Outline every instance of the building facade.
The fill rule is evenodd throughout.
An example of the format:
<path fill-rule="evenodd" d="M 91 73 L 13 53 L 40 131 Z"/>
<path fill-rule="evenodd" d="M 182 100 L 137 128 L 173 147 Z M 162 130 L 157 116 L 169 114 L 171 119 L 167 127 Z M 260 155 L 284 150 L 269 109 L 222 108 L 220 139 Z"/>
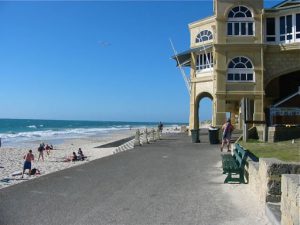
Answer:
<path fill-rule="evenodd" d="M 242 124 L 241 99 L 248 98 L 250 102 L 251 121 L 268 121 L 268 109 L 279 100 L 297 91 L 300 84 L 300 0 L 287 0 L 269 9 L 264 9 L 262 0 L 214 0 L 214 15 L 189 24 L 190 36 L 190 49 L 174 57 L 181 66 L 190 67 L 190 129 L 199 129 L 199 103 L 202 98 L 209 97 L 212 101 L 213 109 L 212 122 L 213 126 L 221 126 L 229 114 L 233 123 L 241 128 Z"/>

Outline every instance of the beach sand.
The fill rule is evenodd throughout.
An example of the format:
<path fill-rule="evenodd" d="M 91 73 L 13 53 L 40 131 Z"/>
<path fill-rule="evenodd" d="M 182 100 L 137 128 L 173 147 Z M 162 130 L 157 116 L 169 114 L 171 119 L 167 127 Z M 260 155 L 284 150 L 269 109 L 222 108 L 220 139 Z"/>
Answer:
<path fill-rule="evenodd" d="M 25 147 L 11 148 L 0 148 L 0 181 L 0 189 L 15 184 L 57 171 L 90 162 L 90 161 L 114 154 L 118 152 L 117 147 L 99 148 L 94 148 L 96 147 L 135 135 L 135 129 L 130 130 L 123 130 L 115 131 L 107 135 L 99 137 L 88 137 L 76 139 L 66 139 L 60 144 L 54 146 L 54 150 L 51 150 L 49 156 L 44 150 L 44 161 L 38 159 L 39 154 L 37 150 L 40 142 L 33 142 Z M 23 169 L 24 160 L 23 158 L 31 147 L 35 158 L 35 159 L 32 163 L 32 168 L 35 168 L 39 170 L 41 174 L 37 175 L 29 176 L 25 174 L 23 179 L 21 179 L 21 175 L 13 176 L 13 172 L 21 172 Z M 73 152 L 77 152 L 80 147 L 87 159 L 83 161 L 70 162 L 63 162 L 64 159 L 71 157 Z M 180 131 L 180 127 L 166 127 L 163 133 L 176 133 Z M 8 178 L 8 181 L 2 180 Z M 44 144 L 47 144 L 46 140 Z"/>

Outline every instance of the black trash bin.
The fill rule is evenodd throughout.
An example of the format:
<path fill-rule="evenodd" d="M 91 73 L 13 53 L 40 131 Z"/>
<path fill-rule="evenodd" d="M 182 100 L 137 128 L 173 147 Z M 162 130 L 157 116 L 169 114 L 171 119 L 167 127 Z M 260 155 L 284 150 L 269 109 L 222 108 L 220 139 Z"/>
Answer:
<path fill-rule="evenodd" d="M 213 127 L 209 127 L 209 138 L 210 144 L 218 144 L 220 143 L 219 138 L 219 128 Z"/>
<path fill-rule="evenodd" d="M 192 131 L 191 129 L 192 143 L 199 143 L 200 142 L 199 137 L 199 129 L 193 129 Z"/>

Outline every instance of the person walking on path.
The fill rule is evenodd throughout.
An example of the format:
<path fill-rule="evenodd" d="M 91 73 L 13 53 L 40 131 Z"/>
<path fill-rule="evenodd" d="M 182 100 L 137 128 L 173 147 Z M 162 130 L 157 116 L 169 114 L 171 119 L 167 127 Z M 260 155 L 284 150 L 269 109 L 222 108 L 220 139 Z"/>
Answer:
<path fill-rule="evenodd" d="M 227 145 L 227 150 L 228 152 L 232 151 L 230 149 L 230 143 L 232 131 L 234 130 L 233 124 L 232 126 L 231 121 L 229 118 L 226 123 L 222 126 L 223 131 L 222 138 L 222 142 L 221 147 L 220 149 L 222 153 L 223 149 L 224 146 L 226 142 Z"/>
<path fill-rule="evenodd" d="M 32 154 L 32 150 L 29 150 L 29 151 L 24 157 L 25 160 L 23 168 L 22 177 L 22 179 L 26 169 L 29 169 L 29 175 L 31 175 L 31 161 L 35 160 L 34 159 L 34 155 Z"/>

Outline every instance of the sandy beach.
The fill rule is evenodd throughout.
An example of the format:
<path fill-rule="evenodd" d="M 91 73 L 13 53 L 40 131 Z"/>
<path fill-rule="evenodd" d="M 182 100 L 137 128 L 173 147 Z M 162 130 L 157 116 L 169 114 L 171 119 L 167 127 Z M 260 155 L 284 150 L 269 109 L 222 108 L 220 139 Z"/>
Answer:
<path fill-rule="evenodd" d="M 9 147 L 0 148 L 0 189 L 28 180 L 71 167 L 80 165 L 84 163 L 87 163 L 93 160 L 115 154 L 117 147 L 96 148 L 96 147 L 135 135 L 135 129 L 129 130 L 121 130 L 112 132 L 108 135 L 97 137 L 89 137 L 74 139 L 64 139 L 61 144 L 55 145 L 53 150 L 51 150 L 49 156 L 44 150 L 44 162 L 42 159 L 38 160 L 39 153 L 37 149 L 40 143 L 36 141 L 29 144 L 27 142 L 26 147 L 15 147 L 17 148 Z M 29 149 L 32 149 L 35 159 L 32 163 L 32 168 L 36 168 L 40 171 L 40 175 L 35 175 L 29 176 L 25 174 L 23 180 L 20 175 L 13 176 L 13 173 L 22 172 L 24 161 L 23 157 L 27 153 Z M 83 161 L 70 162 L 64 162 L 65 159 L 72 156 L 72 152 L 77 152 L 80 147 L 87 159 Z M 179 132 L 179 128 L 173 127 L 166 127 L 163 132 L 166 133 L 175 133 Z"/>

